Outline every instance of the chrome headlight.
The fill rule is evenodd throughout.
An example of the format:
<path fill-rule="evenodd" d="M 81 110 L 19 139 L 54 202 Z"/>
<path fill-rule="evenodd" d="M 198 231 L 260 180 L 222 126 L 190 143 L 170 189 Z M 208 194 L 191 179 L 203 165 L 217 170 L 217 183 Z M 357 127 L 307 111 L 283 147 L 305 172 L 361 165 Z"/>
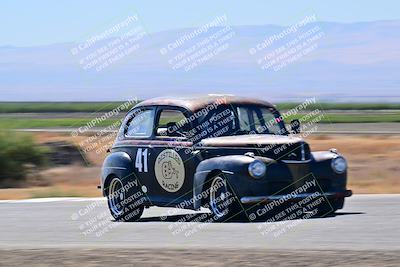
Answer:
<path fill-rule="evenodd" d="M 254 178 L 258 179 L 264 176 L 266 172 L 266 168 L 267 168 L 265 163 L 259 160 L 255 160 L 249 164 L 248 169 L 249 174 Z"/>
<path fill-rule="evenodd" d="M 337 173 L 340 174 L 345 172 L 347 168 L 347 163 L 345 159 L 343 157 L 339 156 L 337 157 L 332 159 L 331 164 L 332 169 Z"/>

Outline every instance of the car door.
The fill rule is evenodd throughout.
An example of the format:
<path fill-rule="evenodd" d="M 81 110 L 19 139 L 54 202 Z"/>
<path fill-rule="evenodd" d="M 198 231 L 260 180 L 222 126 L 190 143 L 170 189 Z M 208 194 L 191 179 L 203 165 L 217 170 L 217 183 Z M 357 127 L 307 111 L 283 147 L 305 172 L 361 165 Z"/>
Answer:
<path fill-rule="evenodd" d="M 133 110 L 129 113 L 124 121 L 124 126 L 119 134 L 118 146 L 118 150 L 126 152 L 131 157 L 133 173 L 132 174 L 133 178 L 138 180 L 141 190 L 147 195 L 148 188 L 152 188 L 151 179 L 152 175 L 149 160 L 151 153 L 151 143 L 154 133 L 154 126 L 156 107 L 141 107 Z"/>
<path fill-rule="evenodd" d="M 193 197 L 193 177 L 199 161 L 196 155 L 192 152 L 191 148 L 193 143 L 185 136 L 187 131 L 193 126 L 188 122 L 189 112 L 181 108 L 165 106 L 157 109 L 154 132 L 155 130 L 153 145 L 151 149 L 151 154 L 149 162 L 153 168 L 151 171 L 154 175 L 153 179 L 155 184 L 152 200 L 159 205 L 169 206 L 173 206 L 183 202 L 189 200 Z M 191 208 L 189 207 L 181 206 L 181 208 Z"/>

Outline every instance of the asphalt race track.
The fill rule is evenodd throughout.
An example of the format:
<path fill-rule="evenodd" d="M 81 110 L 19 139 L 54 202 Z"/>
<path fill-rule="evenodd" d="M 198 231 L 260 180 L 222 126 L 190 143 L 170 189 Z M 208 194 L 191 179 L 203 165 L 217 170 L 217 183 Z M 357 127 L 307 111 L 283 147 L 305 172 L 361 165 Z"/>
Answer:
<path fill-rule="evenodd" d="M 247 255 L 254 261 L 269 256 L 271 263 L 277 260 L 275 251 L 280 251 L 279 255 L 289 254 L 296 255 L 296 260 L 309 259 L 309 266 L 318 266 L 325 261 L 333 263 L 340 257 L 348 257 L 347 264 L 352 260 L 367 266 L 385 262 L 387 266 L 397 266 L 400 258 L 400 195 L 355 195 L 348 199 L 344 208 L 331 217 L 292 221 L 269 223 L 258 222 L 254 223 L 237 222 L 227 223 L 178 222 L 194 212 L 183 210 L 173 210 L 155 207 L 146 210 L 140 222 L 128 223 L 118 223 L 113 221 L 107 210 L 105 199 L 83 199 L 79 198 L 63 199 L 39 199 L 16 201 L 0 201 L 0 209 L 2 216 L 0 223 L 0 262 L 14 264 L 21 260 L 25 262 L 41 253 L 44 258 L 56 260 L 55 255 L 66 258 L 70 255 L 79 255 L 79 260 L 90 256 L 93 252 L 99 259 L 112 252 L 132 260 L 132 251 L 139 251 L 144 263 L 151 259 L 156 261 L 163 255 L 164 259 L 175 257 L 171 250 L 180 251 L 187 263 L 203 255 L 220 251 L 232 261 L 236 259 L 241 262 L 240 256 Z M 278 235 L 262 232 L 265 228 L 275 226 L 285 230 Z M 197 212 L 197 217 L 206 214 L 207 210 Z M 321 261 L 315 261 L 316 256 L 322 256 Z M 49 249 L 58 252 L 50 254 Z M 217 256 L 208 259 L 218 260 Z M 294 267 L 297 261 L 293 260 Z"/>
<path fill-rule="evenodd" d="M 345 209 L 341 210 L 333 217 L 302 220 L 291 229 L 277 237 L 262 235 L 259 226 L 265 223 L 184 223 L 175 222 L 181 217 L 172 212 L 164 221 L 160 216 L 168 214 L 169 209 L 155 207 L 146 210 L 142 222 L 113 222 L 107 210 L 105 200 L 101 199 L 82 201 L 82 199 L 60 200 L 41 200 L 5 202 L 0 202 L 0 209 L 2 216 L 0 223 L 1 247 L 27 248 L 50 247 L 64 248 L 69 247 L 133 247 L 186 248 L 191 247 L 208 248 L 212 247 L 221 248 L 302 249 L 383 249 L 387 250 L 400 249 L 400 195 L 356 195 L 346 200 Z M 95 235 L 99 231 L 83 232 L 97 224 L 99 229 L 109 229 L 107 233 Z M 84 223 L 104 215 L 103 224 L 97 222 L 88 226 Z M 182 231 L 173 233 L 176 229 L 185 224 L 189 226 Z M 176 210 L 182 214 L 192 212 L 187 210 Z M 198 231 L 188 236 L 190 229 L 197 229 Z"/>

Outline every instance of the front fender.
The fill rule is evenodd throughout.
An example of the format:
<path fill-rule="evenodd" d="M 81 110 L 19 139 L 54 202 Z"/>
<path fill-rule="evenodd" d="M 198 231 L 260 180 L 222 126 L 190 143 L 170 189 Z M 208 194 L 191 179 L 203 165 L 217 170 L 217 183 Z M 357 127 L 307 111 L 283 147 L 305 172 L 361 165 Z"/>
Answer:
<path fill-rule="evenodd" d="M 107 177 L 112 176 L 117 176 L 123 179 L 128 177 L 133 174 L 134 170 L 133 169 L 133 163 L 131 157 L 125 152 L 114 152 L 106 157 L 103 163 L 102 170 L 101 179 L 100 184 L 101 182 L 101 189 L 104 197 L 104 192 L 105 184 Z"/>
<path fill-rule="evenodd" d="M 314 151 L 316 152 L 311 152 L 312 158 L 313 158 L 315 162 L 320 162 L 333 159 L 334 158 L 338 156 L 342 156 L 342 155 L 328 151 Z"/>
<path fill-rule="evenodd" d="M 248 156 L 242 155 L 231 155 L 229 156 L 222 156 L 209 159 L 203 161 L 197 166 L 196 171 L 194 176 L 193 187 L 194 209 L 199 209 L 201 205 L 202 198 L 200 197 L 203 191 L 204 185 L 209 177 L 210 174 L 222 173 L 226 174 L 226 177 L 232 177 L 232 174 L 244 173 L 248 169 L 243 167 L 255 160 L 253 158 Z"/>
<path fill-rule="evenodd" d="M 331 162 L 334 158 L 339 156 L 343 157 L 343 155 L 329 151 L 317 151 L 312 153 L 312 157 L 313 161 L 311 167 L 311 171 L 315 177 L 319 178 L 328 179 L 331 181 L 331 191 L 342 191 L 346 190 L 347 182 L 347 170 L 344 172 L 339 174 L 333 171 L 331 167 Z"/>

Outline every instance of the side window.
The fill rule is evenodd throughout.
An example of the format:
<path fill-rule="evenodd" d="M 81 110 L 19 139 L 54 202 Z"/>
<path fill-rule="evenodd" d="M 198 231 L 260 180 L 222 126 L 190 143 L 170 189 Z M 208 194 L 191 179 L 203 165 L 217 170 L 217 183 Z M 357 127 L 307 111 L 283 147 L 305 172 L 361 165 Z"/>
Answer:
<path fill-rule="evenodd" d="M 240 125 L 240 130 L 245 131 L 251 131 L 251 125 L 249 117 L 248 109 L 244 107 L 237 107 L 238 118 L 239 120 Z"/>
<path fill-rule="evenodd" d="M 156 130 L 156 135 L 159 136 L 180 137 L 184 137 L 189 130 L 187 121 L 185 115 L 181 111 L 173 109 L 163 109 L 160 114 Z"/>
<path fill-rule="evenodd" d="M 254 124 L 254 125 L 256 132 L 260 133 L 264 133 L 265 131 L 265 129 L 263 119 L 261 115 L 259 114 L 254 110 L 253 109 L 252 113 Z"/>
<path fill-rule="evenodd" d="M 262 132 L 265 133 L 270 133 L 280 135 L 284 134 L 283 129 L 280 125 L 280 121 L 275 117 L 275 115 L 272 110 L 264 108 L 261 108 L 260 111 L 263 114 L 257 114 L 260 121 L 262 118 L 264 121 L 263 125 L 266 125 L 262 127 L 261 126 L 259 131 L 260 133 L 263 128 Z"/>
<path fill-rule="evenodd" d="M 138 137 L 136 138 L 145 137 L 149 137 L 152 135 L 154 116 L 154 109 L 140 109 L 133 111 L 130 115 L 132 118 L 128 120 L 128 121 L 125 127 L 125 136 L 130 137 Z"/>
<path fill-rule="evenodd" d="M 197 128 L 198 130 L 198 136 L 202 138 L 202 139 L 206 138 L 223 136 L 227 136 L 232 134 L 236 129 L 235 115 L 233 110 L 231 106 L 227 105 L 222 105 L 214 109 L 209 111 L 207 115 L 201 120 Z"/>

